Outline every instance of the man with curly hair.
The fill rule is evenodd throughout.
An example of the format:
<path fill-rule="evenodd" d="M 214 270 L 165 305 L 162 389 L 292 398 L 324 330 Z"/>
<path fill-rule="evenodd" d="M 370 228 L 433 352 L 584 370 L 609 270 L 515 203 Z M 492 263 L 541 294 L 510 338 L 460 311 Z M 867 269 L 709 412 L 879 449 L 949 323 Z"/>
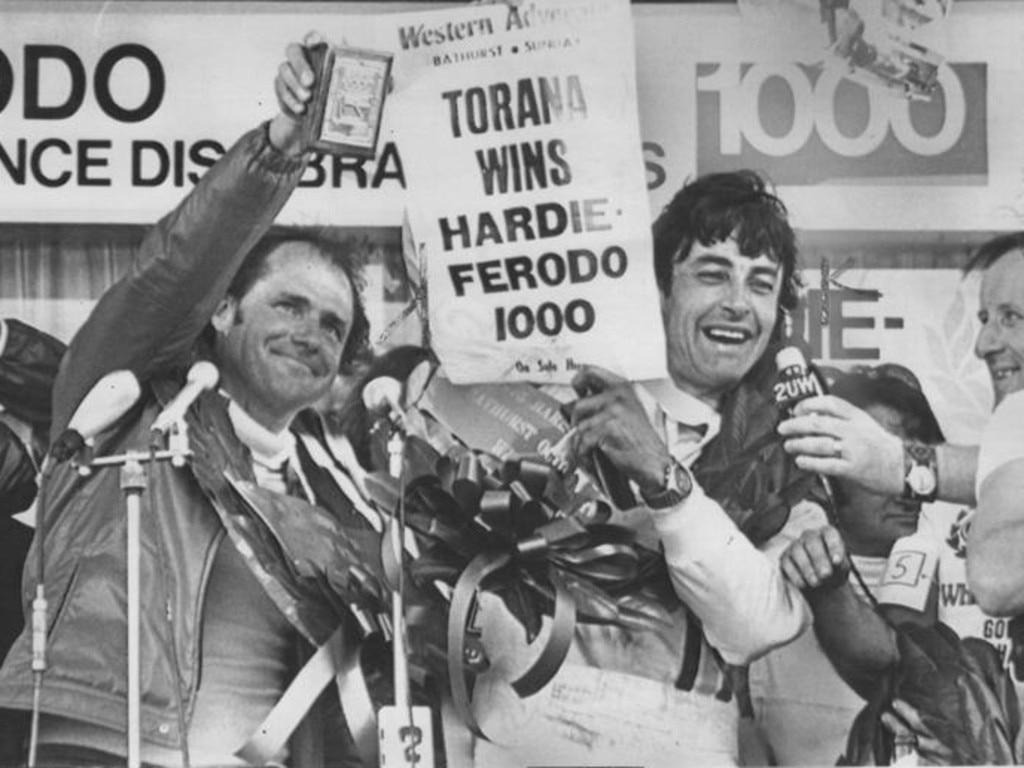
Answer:
<path fill-rule="evenodd" d="M 501 688 L 477 681 L 474 704 L 482 729 L 500 743 L 476 742 L 475 764 L 492 766 L 621 764 L 648 766 L 737 764 L 739 716 L 729 665 L 741 665 L 797 637 L 809 620 L 798 592 L 782 578 L 775 560 L 758 548 L 804 518 L 825 521 L 815 497 L 815 480 L 792 467 L 775 436 L 776 411 L 769 386 L 775 375 L 772 352 L 782 333 L 782 312 L 795 306 L 797 294 L 795 238 L 782 203 L 755 172 L 741 171 L 702 176 L 683 187 L 654 224 L 655 269 L 666 336 L 669 378 L 633 384 L 597 367 L 584 367 L 572 382 L 580 398 L 572 405 L 573 455 L 578 462 L 596 459 L 624 477 L 640 504 L 621 503 L 611 522 L 632 528 L 640 543 L 663 555 L 665 589 L 659 593 L 670 619 L 656 630 L 580 623 L 565 664 L 543 691 L 522 701 L 503 695 Z M 524 667 L 523 647 L 517 646 L 514 625 L 484 615 L 483 639 L 494 668 L 507 677 Z"/>

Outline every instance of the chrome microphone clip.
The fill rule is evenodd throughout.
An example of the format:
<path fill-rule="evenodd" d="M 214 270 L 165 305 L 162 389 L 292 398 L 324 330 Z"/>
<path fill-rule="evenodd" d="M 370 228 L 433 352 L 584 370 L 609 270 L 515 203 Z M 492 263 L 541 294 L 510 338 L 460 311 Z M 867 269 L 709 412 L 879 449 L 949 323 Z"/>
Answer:
<path fill-rule="evenodd" d="M 189 451 L 188 430 L 185 415 L 190 407 L 202 393 L 215 387 L 219 379 L 219 372 L 215 365 L 208 361 L 198 361 L 189 369 L 184 386 L 156 417 L 151 428 L 151 448 L 157 451 L 166 437 L 168 451 L 172 454 L 172 465 L 178 467 L 184 466 Z"/>

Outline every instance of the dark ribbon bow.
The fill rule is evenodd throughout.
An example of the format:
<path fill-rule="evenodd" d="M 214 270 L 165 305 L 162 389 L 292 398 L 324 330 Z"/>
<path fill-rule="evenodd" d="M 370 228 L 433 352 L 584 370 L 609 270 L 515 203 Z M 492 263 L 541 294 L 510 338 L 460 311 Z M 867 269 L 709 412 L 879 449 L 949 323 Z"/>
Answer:
<path fill-rule="evenodd" d="M 529 643 L 540 634 L 542 614 L 552 615 L 552 627 L 537 658 L 511 685 L 521 698 L 535 694 L 551 680 L 567 656 L 577 619 L 645 629 L 667 620 L 658 602 L 625 594 L 657 570 L 651 566 L 661 556 L 636 544 L 631 530 L 607 523 L 611 508 L 593 492 L 577 492 L 550 466 L 533 460 L 500 461 L 488 454 L 468 450 L 457 458 L 440 455 L 422 440 L 411 436 L 407 441 L 404 476 L 412 478 L 405 490 L 405 523 L 416 533 L 423 554 L 405 565 L 414 582 L 421 586 L 439 580 L 453 586 L 448 614 L 446 664 L 455 706 L 474 734 L 484 736 L 471 713 L 470 680 L 488 665 L 474 624 L 480 589 L 496 593 L 524 628 Z M 397 511 L 400 498 L 397 480 L 376 472 L 368 482 L 372 499 L 387 512 Z"/>

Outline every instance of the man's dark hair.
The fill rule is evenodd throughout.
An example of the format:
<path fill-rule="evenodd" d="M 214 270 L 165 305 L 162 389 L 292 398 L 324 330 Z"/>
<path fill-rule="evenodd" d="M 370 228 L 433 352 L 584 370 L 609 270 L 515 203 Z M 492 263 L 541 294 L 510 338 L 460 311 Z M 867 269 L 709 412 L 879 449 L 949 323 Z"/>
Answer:
<path fill-rule="evenodd" d="M 974 271 L 983 271 L 989 268 L 1000 258 L 1010 252 L 1016 250 L 1024 251 L 1024 230 L 1000 235 L 988 240 L 979 247 L 964 269 L 964 273 L 968 274 Z"/>
<path fill-rule="evenodd" d="M 921 391 L 908 383 L 905 378 L 892 375 L 859 372 L 840 376 L 832 386 L 831 393 L 862 409 L 875 405 L 887 406 L 899 413 L 908 437 L 913 440 L 930 444 L 945 443 L 943 432 L 927 399 Z"/>
<path fill-rule="evenodd" d="M 788 212 L 783 202 L 769 189 L 764 179 L 750 169 L 704 175 L 686 184 L 663 210 L 653 226 L 655 275 L 660 292 L 667 296 L 671 290 L 675 264 L 686 258 L 695 242 L 705 245 L 735 237 L 740 253 L 751 258 L 766 255 L 782 267 L 782 283 L 779 301 L 780 308 L 792 310 L 796 307 L 800 283 L 796 268 L 797 253 L 794 233 L 788 221 Z"/>
<path fill-rule="evenodd" d="M 288 243 L 303 243 L 311 245 L 330 266 L 340 271 L 347 277 L 353 291 L 353 313 L 350 332 L 342 352 L 339 374 L 352 374 L 360 363 L 369 359 L 369 323 L 366 315 L 362 294 L 363 283 L 361 271 L 356 256 L 348 245 L 326 236 L 321 229 L 296 227 L 278 227 L 273 229 L 258 242 L 246 257 L 227 290 L 227 295 L 239 301 L 246 295 L 256 282 L 266 274 L 269 257 L 279 247 Z"/>

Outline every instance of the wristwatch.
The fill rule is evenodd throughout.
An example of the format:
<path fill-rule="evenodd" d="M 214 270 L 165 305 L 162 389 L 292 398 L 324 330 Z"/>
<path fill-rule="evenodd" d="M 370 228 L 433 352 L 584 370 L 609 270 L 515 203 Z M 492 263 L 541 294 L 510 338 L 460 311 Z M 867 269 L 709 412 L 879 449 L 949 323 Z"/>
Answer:
<path fill-rule="evenodd" d="M 904 487 L 902 496 L 904 500 L 920 502 L 931 502 L 935 500 L 938 488 L 938 478 L 936 452 L 935 446 L 914 442 L 904 442 Z"/>
<path fill-rule="evenodd" d="M 651 493 L 641 490 L 641 494 L 647 507 L 657 510 L 670 508 L 679 504 L 689 496 L 693 487 L 693 482 L 688 470 L 676 461 L 672 460 L 666 465 L 663 481 L 660 488 Z"/>

